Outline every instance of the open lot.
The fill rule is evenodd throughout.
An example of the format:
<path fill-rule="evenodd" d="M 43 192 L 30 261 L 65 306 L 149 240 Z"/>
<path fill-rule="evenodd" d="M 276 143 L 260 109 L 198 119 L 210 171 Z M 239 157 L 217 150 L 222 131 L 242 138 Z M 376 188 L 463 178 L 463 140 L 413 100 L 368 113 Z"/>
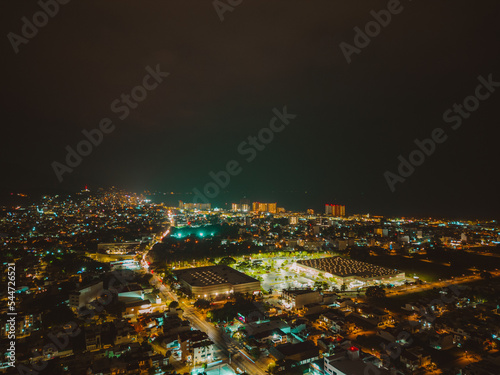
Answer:
<path fill-rule="evenodd" d="M 297 273 L 281 269 L 280 272 L 276 272 L 266 273 L 261 275 L 262 278 L 261 283 L 263 289 L 267 291 L 271 290 L 280 290 L 290 288 L 303 288 L 312 287 L 314 284 L 314 280 L 304 277 L 299 276 Z"/>
<path fill-rule="evenodd" d="M 280 291 L 287 288 L 303 288 L 312 287 L 315 281 L 324 281 L 330 286 L 341 287 L 324 278 L 313 278 L 298 274 L 288 269 L 296 261 L 302 259 L 309 259 L 333 256 L 331 253 L 311 253 L 309 254 L 304 252 L 299 255 L 295 256 L 284 254 L 255 254 L 250 257 L 236 257 L 237 263 L 230 265 L 234 268 L 260 280 L 263 289 L 266 291 L 272 290 L 273 292 Z M 244 263 L 244 267 L 240 266 Z"/>
<path fill-rule="evenodd" d="M 436 281 L 440 279 L 448 279 L 459 276 L 471 274 L 473 269 L 480 270 L 487 270 L 491 271 L 500 268 L 500 258 L 459 251 L 450 254 L 450 258 L 440 261 L 436 261 L 425 259 L 425 256 L 408 257 L 400 255 L 393 255 L 371 256 L 367 259 L 367 262 L 390 268 L 396 268 L 405 272 L 407 277 L 413 277 L 415 274 L 423 280 L 430 282 Z"/>

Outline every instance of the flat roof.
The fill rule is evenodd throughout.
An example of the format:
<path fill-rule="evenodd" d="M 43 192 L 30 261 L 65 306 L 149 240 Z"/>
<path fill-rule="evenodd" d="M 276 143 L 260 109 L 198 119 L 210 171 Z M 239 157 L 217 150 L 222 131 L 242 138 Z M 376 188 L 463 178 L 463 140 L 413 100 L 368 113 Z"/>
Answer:
<path fill-rule="evenodd" d="M 290 288 L 288 289 L 284 289 L 283 292 L 284 293 L 294 296 L 302 295 L 307 294 L 315 293 L 319 293 L 319 292 L 309 288 L 301 289 L 294 289 Z"/>
<path fill-rule="evenodd" d="M 308 355 L 307 354 L 308 351 L 319 351 L 318 347 L 316 347 L 312 341 L 307 340 L 307 341 L 296 343 L 295 344 L 287 343 L 276 346 L 276 350 L 280 352 L 283 356 L 290 356 L 298 354 Z"/>
<path fill-rule="evenodd" d="M 178 279 L 183 281 L 192 286 L 198 286 L 198 287 L 228 284 L 236 285 L 257 282 L 259 281 L 226 265 L 218 265 L 216 266 L 211 266 L 176 270 L 173 272 Z"/>
<path fill-rule="evenodd" d="M 333 257 L 303 260 L 299 260 L 295 263 L 302 265 L 335 275 L 342 277 L 357 276 L 363 278 L 369 278 L 383 276 L 392 276 L 401 273 L 402 271 L 379 266 L 364 262 L 345 258 L 338 256 Z"/>

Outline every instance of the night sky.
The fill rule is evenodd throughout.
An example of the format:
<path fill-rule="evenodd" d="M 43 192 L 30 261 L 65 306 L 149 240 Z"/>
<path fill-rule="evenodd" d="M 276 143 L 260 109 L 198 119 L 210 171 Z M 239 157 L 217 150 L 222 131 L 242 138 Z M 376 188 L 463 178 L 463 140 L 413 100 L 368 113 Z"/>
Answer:
<path fill-rule="evenodd" d="M 2 73 L 1 110 L 3 126 L 1 192 L 62 191 L 114 186 L 139 192 L 145 189 L 176 192 L 185 201 L 194 187 L 201 190 L 210 179 L 209 172 L 224 169 L 229 160 L 239 160 L 242 170 L 212 202 L 218 206 L 245 197 L 258 201 L 274 201 L 290 210 L 322 209 L 325 203 L 345 203 L 348 213 L 367 213 L 400 216 L 430 216 L 476 218 L 499 218 L 498 139 L 500 88 L 489 96 L 455 131 L 443 119 L 443 113 L 475 92 L 479 75 L 500 82 L 500 1 L 401 1 L 400 11 L 359 54 L 352 54 L 350 65 L 338 45 L 343 42 L 354 45 L 355 27 L 363 28 L 373 17 L 369 11 L 387 9 L 388 1 L 282 0 L 244 0 L 220 18 L 211 1 L 135 1 L 71 0 L 15 53 L 7 34 L 22 35 L 23 17 L 31 21 L 40 8 L 35 1 L 4 0 L 0 4 Z M 83 139 L 82 130 L 97 129 L 102 118 L 110 118 L 116 127 L 88 156 L 59 182 L 51 164 L 55 161 L 65 163 L 66 146 L 74 147 Z M 397 173 L 399 154 L 406 158 L 416 147 L 413 140 L 427 138 L 440 126 L 449 137 L 402 183 L 397 183 L 392 193 L 384 176 L 385 171 Z M 297 115 L 251 163 L 238 153 L 238 145 L 270 124 L 274 108 L 283 109 Z M 141 84 L 149 67 L 170 73 L 123 121 L 111 109 L 111 103 Z"/>

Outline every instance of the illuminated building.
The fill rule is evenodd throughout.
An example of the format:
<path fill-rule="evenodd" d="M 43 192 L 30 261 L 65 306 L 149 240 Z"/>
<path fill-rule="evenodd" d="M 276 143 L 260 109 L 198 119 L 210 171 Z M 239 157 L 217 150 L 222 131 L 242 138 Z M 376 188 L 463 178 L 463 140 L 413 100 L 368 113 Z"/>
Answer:
<path fill-rule="evenodd" d="M 331 215 L 337 217 L 344 217 L 345 215 L 345 205 L 338 205 L 330 204 L 326 204 L 325 207 L 325 214 L 327 215 Z"/>
<path fill-rule="evenodd" d="M 302 309 L 306 305 L 314 303 L 318 303 L 322 301 L 322 297 L 319 292 L 309 289 L 287 289 L 282 291 L 282 298 L 284 301 L 284 305 L 289 307 L 293 309 Z"/>
<path fill-rule="evenodd" d="M 256 212 L 260 212 L 277 213 L 277 203 L 266 203 L 254 202 L 252 208 L 252 210 Z"/>
<path fill-rule="evenodd" d="M 215 359 L 216 349 L 213 342 L 211 341 L 206 333 L 196 330 L 191 331 L 179 332 L 178 339 L 182 355 L 182 360 L 184 360 L 195 365 L 202 363 L 212 363 Z"/>
<path fill-rule="evenodd" d="M 1 325 L 2 331 L 1 337 L 7 338 L 11 332 L 15 332 L 16 338 L 20 338 L 30 336 L 33 331 L 39 330 L 42 326 L 42 314 L 38 313 L 39 314 L 35 314 L 17 315 L 15 322 L 16 322 L 15 327 L 11 329 L 8 321 L 4 324 Z"/>
<path fill-rule="evenodd" d="M 131 252 L 136 250 L 140 246 L 141 242 L 123 242 L 119 243 L 98 243 L 98 252 L 104 252 L 108 254 L 119 255 L 131 253 Z"/>
<path fill-rule="evenodd" d="M 228 266 L 222 265 L 212 266 L 185 269 L 173 271 L 175 276 L 183 288 L 195 298 L 207 298 L 217 296 L 221 294 L 238 293 L 248 293 L 252 294 L 261 290 L 260 281 L 257 280 Z"/>
<path fill-rule="evenodd" d="M 297 272 L 304 272 L 316 277 L 322 272 L 326 278 L 335 278 L 338 284 L 342 284 L 351 285 L 351 287 L 357 287 L 380 283 L 388 283 L 403 282 L 405 279 L 405 273 L 399 270 L 379 266 L 368 263 L 340 257 L 335 257 L 314 259 L 300 260 L 293 264 L 292 269 Z"/>
<path fill-rule="evenodd" d="M 239 203 L 241 204 L 233 203 L 232 204 L 232 211 L 235 212 L 246 212 L 250 211 L 250 206 L 249 204 Z"/>
<path fill-rule="evenodd" d="M 87 305 L 98 297 L 99 297 L 103 289 L 103 281 L 99 281 L 94 283 L 78 289 L 73 292 L 69 294 L 69 306 L 72 310 L 76 312 Z"/>
<path fill-rule="evenodd" d="M 198 210 L 201 211 L 207 211 L 211 209 L 211 204 L 209 203 L 184 203 L 183 201 L 179 201 L 179 208 L 182 209 L 190 211 Z"/>

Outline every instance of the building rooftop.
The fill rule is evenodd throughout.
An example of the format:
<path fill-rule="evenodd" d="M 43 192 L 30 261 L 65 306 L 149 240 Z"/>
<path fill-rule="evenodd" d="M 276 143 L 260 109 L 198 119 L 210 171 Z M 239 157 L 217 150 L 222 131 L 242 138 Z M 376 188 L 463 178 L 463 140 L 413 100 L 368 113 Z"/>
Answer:
<path fill-rule="evenodd" d="M 254 282 L 258 282 L 259 281 L 226 265 L 220 265 L 216 266 L 211 266 L 178 270 L 174 271 L 176 277 L 183 280 L 191 286 L 208 286 L 226 284 L 236 285 Z"/>
<path fill-rule="evenodd" d="M 298 260 L 296 264 L 305 266 L 342 277 L 355 276 L 366 278 L 381 276 L 389 276 L 398 274 L 402 272 L 398 270 L 379 266 L 368 263 L 336 256 L 336 257 L 314 259 L 302 260 Z"/>
<path fill-rule="evenodd" d="M 316 352 L 317 350 L 319 353 L 319 350 L 312 341 L 305 341 L 298 343 L 294 344 L 288 343 L 276 346 L 276 350 L 286 357 L 295 355 L 299 354 L 304 355 L 308 355 L 305 353 L 312 351 Z"/>
<path fill-rule="evenodd" d="M 313 293 L 318 293 L 318 292 L 308 288 L 304 289 L 284 289 L 283 292 L 290 296 L 295 296 Z"/>

